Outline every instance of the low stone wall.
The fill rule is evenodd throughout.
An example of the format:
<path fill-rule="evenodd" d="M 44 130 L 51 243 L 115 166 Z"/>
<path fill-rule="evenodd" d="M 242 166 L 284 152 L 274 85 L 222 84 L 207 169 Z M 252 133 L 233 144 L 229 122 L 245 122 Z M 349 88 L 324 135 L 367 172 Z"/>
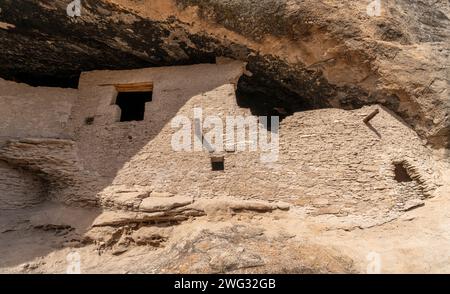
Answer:
<path fill-rule="evenodd" d="M 77 90 L 73 89 L 34 87 L 0 79 L 0 147 L 5 147 L 11 139 L 28 137 L 43 138 L 56 138 L 65 137 L 64 132 L 70 113 L 72 105 L 77 96 Z M 17 164 L 11 162 L 7 163 L 5 150 L 0 148 L 0 209 L 11 209 L 24 207 L 38 203 L 47 198 L 49 186 L 47 180 L 38 175 L 39 171 L 33 170 L 30 166 Z M 49 155 L 53 154 L 51 149 Z M 25 150 L 18 150 L 19 153 Z"/>
<path fill-rule="evenodd" d="M 35 137 L 48 137 L 52 138 L 63 137 L 63 132 L 69 118 L 72 105 L 77 96 L 77 90 L 73 89 L 69 89 L 42 87 L 33 87 L 25 84 L 21 84 L 0 79 L 0 145 L 10 138 Z"/>

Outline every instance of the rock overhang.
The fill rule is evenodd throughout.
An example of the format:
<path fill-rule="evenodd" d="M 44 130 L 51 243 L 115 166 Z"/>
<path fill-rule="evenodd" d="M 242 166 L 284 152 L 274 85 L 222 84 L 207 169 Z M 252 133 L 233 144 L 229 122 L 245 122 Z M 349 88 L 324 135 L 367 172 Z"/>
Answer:
<path fill-rule="evenodd" d="M 410 6 L 402 1 L 395 6 L 389 5 L 389 13 L 376 19 L 364 15 L 363 2 L 348 6 L 323 2 L 305 3 L 298 1 L 249 1 L 181 0 L 142 2 L 123 0 L 82 1 L 82 15 L 71 19 L 66 12 L 68 1 L 29 1 L 18 5 L 13 1 L 4 1 L 1 6 L 0 21 L 11 25 L 0 28 L 2 51 L 0 74 L 5 78 L 33 83 L 76 87 L 80 72 L 99 69 L 122 69 L 215 62 L 215 57 L 224 56 L 248 62 L 248 74 L 241 78 L 238 88 L 240 93 L 262 97 L 275 105 L 294 109 L 333 107 L 351 109 L 374 103 L 383 104 L 398 114 L 424 138 L 438 148 L 448 145 L 448 93 L 444 84 L 448 52 L 445 42 L 449 35 L 444 25 L 448 20 L 448 9 L 438 5 L 423 18 L 414 12 L 415 3 Z M 410 22 L 400 17 L 397 12 L 402 9 L 407 10 Z M 420 50 L 429 56 L 416 58 Z M 418 74 L 412 68 L 420 68 L 425 74 Z M 417 43 L 416 49 L 410 47 Z"/>

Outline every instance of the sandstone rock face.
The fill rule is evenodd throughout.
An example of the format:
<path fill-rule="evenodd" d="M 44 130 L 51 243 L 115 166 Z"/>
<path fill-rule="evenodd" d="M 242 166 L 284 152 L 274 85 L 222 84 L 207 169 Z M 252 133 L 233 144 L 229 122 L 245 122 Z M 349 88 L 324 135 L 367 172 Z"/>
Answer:
<path fill-rule="evenodd" d="M 276 272 L 281 273 L 351 273 L 355 271 L 352 261 L 344 256 L 337 256 L 335 252 L 319 246 L 292 244 L 287 236 L 268 237 L 263 234 L 264 230 L 260 228 L 253 228 L 241 225 L 224 227 L 213 231 L 209 229 L 200 230 L 188 238 L 179 243 L 165 249 L 164 258 L 156 261 L 153 266 L 163 268 L 163 272 L 198 273 L 257 273 L 264 274 Z M 307 256 L 314 256 L 312 259 Z"/>
<path fill-rule="evenodd" d="M 411 218 L 405 214 L 426 206 L 434 196 L 446 195 L 448 187 L 444 160 L 439 160 L 415 132 L 393 113 L 381 105 L 366 106 L 356 110 L 324 109 L 297 112 L 286 116 L 280 123 L 278 143 L 272 150 L 238 148 L 248 140 L 244 137 L 229 144 L 227 150 L 216 150 L 212 140 L 207 144 L 215 150 L 174 149 L 173 139 L 180 128 L 172 124 L 174 116 L 195 122 L 195 109 L 202 111 L 202 121 L 214 116 L 221 121 L 229 117 L 256 117 L 250 108 L 239 105 L 239 97 L 236 93 L 239 77 L 247 71 L 243 62 L 222 59 L 216 64 L 154 68 L 120 71 L 95 71 L 82 74 L 78 94 L 60 138 L 49 138 L 45 132 L 33 138 L 6 138 L 0 149 L 0 161 L 6 170 L 1 187 L 7 190 L 2 196 L 2 211 L 14 209 L 18 215 L 25 214 L 25 220 L 5 224 L 6 245 L 23 233 L 32 239 L 45 234 L 62 247 L 82 249 L 87 255 L 113 256 L 124 263 L 123 268 L 133 272 L 300 272 L 347 272 L 362 271 L 359 256 L 348 257 L 345 251 L 338 253 L 326 243 L 312 241 L 316 230 L 343 230 L 349 232 L 374 228 L 393 222 Z M 153 83 L 152 100 L 145 103 L 144 118 L 138 121 L 120 121 L 122 109 L 116 104 L 118 94 L 117 85 L 138 85 Z M 59 206 L 48 208 L 50 201 L 69 206 L 94 206 L 102 209 L 93 215 L 87 212 L 90 221 L 82 226 L 68 216 L 45 217 L 61 210 Z M 128 256 L 140 251 L 149 265 L 134 266 Z M 39 263 L 21 267 L 21 271 L 53 271 L 44 264 Z M 212 158 L 225 160 L 223 171 L 212 170 Z M 267 151 L 276 155 L 276 161 L 264 161 Z M 30 220 L 43 213 L 37 224 Z M 377 113 L 370 121 L 365 120 L 371 113 Z M 297 262 L 288 264 L 293 255 Z M 308 225 L 320 226 L 311 230 Z M 11 170 L 24 172 L 17 175 Z M 9 256 L 4 260 L 17 260 Z M 102 271 L 115 271 L 106 267 Z"/>
<path fill-rule="evenodd" d="M 326 1 L 269 0 L 265 1 L 235 0 L 168 0 L 146 1 L 118 0 L 84 1 L 80 18 L 69 18 L 66 13 L 67 1 L 25 1 L 19 6 L 12 0 L 2 1 L 1 21 L 5 24 L 0 29 L 2 76 L 37 83 L 45 78 L 55 84 L 75 84 L 80 71 L 96 69 L 120 69 L 159 65 L 171 65 L 212 61 L 219 55 L 249 62 L 248 75 L 241 80 L 239 90 L 256 95 L 265 94 L 273 105 L 281 104 L 293 109 L 328 107 L 356 108 L 366 104 L 380 103 L 399 114 L 424 138 L 437 147 L 448 146 L 449 130 L 448 76 L 449 72 L 449 5 L 444 1 L 383 1 L 379 16 L 367 13 L 367 1 L 363 0 L 341 3 Z"/>
<path fill-rule="evenodd" d="M 193 202 L 192 198 L 184 197 L 159 198 L 157 197 L 149 197 L 142 201 L 140 205 L 139 209 L 146 212 L 165 211 L 173 208 L 185 206 L 192 203 Z"/>
<path fill-rule="evenodd" d="M 79 253 L 83 272 L 172 273 L 351 273 L 368 271 L 368 257 L 381 255 L 383 272 L 450 272 L 450 254 L 448 250 L 448 210 L 450 206 L 449 109 L 448 85 L 449 67 L 449 5 L 441 1 L 383 1 L 379 15 L 367 10 L 367 0 L 340 3 L 336 1 L 264 0 L 83 0 L 80 17 L 66 15 L 67 0 L 25 0 L 19 5 L 13 0 L 3 0 L 0 5 L 0 235 L 0 272 L 65 272 L 68 254 Z M 248 127 L 248 133 L 229 140 L 225 133 L 228 118 L 242 117 L 258 123 L 273 115 L 281 117 L 278 133 L 275 125 Z M 119 96 L 137 88 L 146 92 L 140 119 L 124 120 Z M 178 149 L 173 147 L 185 125 L 177 124 L 175 118 L 187 121 L 188 146 Z M 217 133 L 212 132 L 217 121 L 224 123 Z M 199 149 L 191 148 L 199 140 L 206 145 Z M 269 136 L 276 145 L 263 140 Z"/>

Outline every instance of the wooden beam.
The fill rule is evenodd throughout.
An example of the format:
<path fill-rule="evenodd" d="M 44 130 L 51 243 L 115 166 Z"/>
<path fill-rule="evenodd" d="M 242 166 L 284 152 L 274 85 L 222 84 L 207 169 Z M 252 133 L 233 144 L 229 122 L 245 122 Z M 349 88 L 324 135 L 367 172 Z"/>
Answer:
<path fill-rule="evenodd" d="M 114 86 L 118 92 L 144 92 L 153 91 L 153 83 L 149 82 L 144 82 L 146 83 L 138 83 L 118 84 L 102 84 L 98 86 Z"/>
<path fill-rule="evenodd" d="M 366 124 L 371 120 L 379 113 L 379 109 L 377 109 L 375 110 L 367 116 L 365 117 L 363 121 L 365 122 L 363 123 L 367 123 Z"/>
<path fill-rule="evenodd" d="M 117 91 L 120 92 L 146 92 L 153 91 L 153 84 L 151 83 L 131 83 L 129 84 L 116 84 L 114 85 Z"/>

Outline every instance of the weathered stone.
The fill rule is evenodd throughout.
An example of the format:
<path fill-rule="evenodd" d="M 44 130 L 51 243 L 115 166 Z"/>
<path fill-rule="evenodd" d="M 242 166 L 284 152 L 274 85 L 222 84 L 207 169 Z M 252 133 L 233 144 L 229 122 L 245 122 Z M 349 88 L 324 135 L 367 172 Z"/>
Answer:
<path fill-rule="evenodd" d="M 406 202 L 403 207 L 402 210 L 407 211 L 420 207 L 425 205 L 424 201 L 423 201 L 419 199 L 411 199 Z"/>
<path fill-rule="evenodd" d="M 439 254 L 448 247 L 446 219 L 448 213 L 446 197 L 428 198 L 449 194 L 448 149 L 436 150 L 427 147 L 449 147 L 448 65 L 449 7 L 440 3 L 402 0 L 383 3 L 382 16 L 372 17 L 366 13 L 367 0 L 354 2 L 282 0 L 160 0 L 146 1 L 116 0 L 82 1 L 82 15 L 73 19 L 66 15 L 67 0 L 29 0 L 19 4 L 11 0 L 0 3 L 0 76 L 14 81 L 0 80 L 0 272 L 29 259 L 27 271 L 64 271 L 70 246 L 82 252 L 83 270 L 145 272 L 314 273 L 355 271 L 350 255 L 358 271 L 365 271 L 367 249 L 385 252 L 383 271 L 450 270 Z M 251 139 L 237 135 L 239 142 L 231 142 L 220 126 L 211 139 L 211 120 L 242 117 L 263 121 L 262 116 L 280 116 L 279 144 L 271 147 L 273 162 L 264 161 L 268 150 L 241 150 Z M 176 148 L 174 142 L 186 125 L 187 143 L 201 138 L 207 150 L 187 146 Z M 141 102 L 135 116 L 130 115 L 130 95 Z M 224 172 L 215 172 L 214 163 L 226 161 Z M 79 89 L 35 87 L 17 82 L 26 82 L 35 86 L 71 86 Z M 72 205 L 99 206 L 88 213 L 86 207 L 76 211 Z M 32 267 L 32 259 L 52 260 Z M 363 119 L 372 112 L 376 114 L 366 126 Z M 263 140 L 266 129 L 258 129 L 258 139 Z M 224 138 L 226 146 L 211 146 Z M 179 117 L 188 123 L 175 126 Z M 341 248 L 338 253 L 322 246 Z M 407 212 L 426 203 L 423 209 Z"/>
<path fill-rule="evenodd" d="M 169 237 L 172 230 L 171 228 L 146 227 L 142 227 L 132 233 L 131 237 L 137 245 L 148 245 L 152 246 L 157 247 L 161 246 Z"/>
<path fill-rule="evenodd" d="M 152 198 L 153 197 L 157 197 L 161 198 L 166 197 L 173 197 L 174 195 L 174 194 L 166 192 L 159 192 L 155 191 L 151 193 Z"/>
<path fill-rule="evenodd" d="M 290 209 L 290 204 L 285 202 L 277 202 L 276 204 L 278 209 L 286 211 Z"/>
<path fill-rule="evenodd" d="M 193 203 L 193 199 L 188 197 L 175 196 L 167 198 L 168 197 L 155 197 L 151 196 L 143 200 L 140 205 L 139 208 L 140 211 L 148 212 L 165 211 L 170 210 L 174 208 L 185 206 Z"/>

